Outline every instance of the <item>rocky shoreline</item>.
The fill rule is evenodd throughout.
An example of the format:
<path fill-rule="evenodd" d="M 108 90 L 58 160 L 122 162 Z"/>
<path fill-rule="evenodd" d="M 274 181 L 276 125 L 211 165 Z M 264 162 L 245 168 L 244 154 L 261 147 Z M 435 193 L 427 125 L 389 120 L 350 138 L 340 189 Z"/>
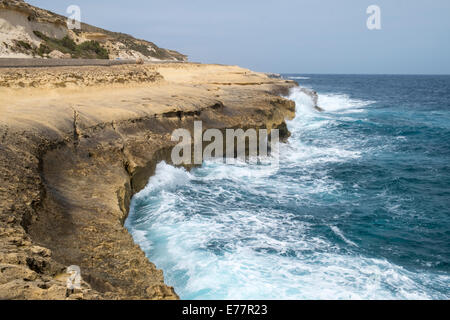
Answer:
<path fill-rule="evenodd" d="M 149 261 L 123 225 L 127 216 L 132 195 L 145 187 L 158 162 L 164 160 L 170 163 L 170 152 L 175 143 L 170 140 L 172 131 L 177 128 L 193 129 L 193 121 L 202 120 L 204 130 L 211 128 L 285 128 L 285 119 L 294 117 L 295 103 L 279 96 L 298 84 L 293 81 L 274 78 L 242 68 L 229 66 L 173 63 L 174 64 L 98 67 L 70 67 L 34 69 L 4 69 L 0 70 L 0 185 L 0 299 L 178 299 L 174 289 L 165 284 L 162 271 Z M 83 281 L 81 290 L 67 293 L 65 269 L 70 265 L 80 265 Z M 288 130 L 280 130 L 285 136 Z"/>

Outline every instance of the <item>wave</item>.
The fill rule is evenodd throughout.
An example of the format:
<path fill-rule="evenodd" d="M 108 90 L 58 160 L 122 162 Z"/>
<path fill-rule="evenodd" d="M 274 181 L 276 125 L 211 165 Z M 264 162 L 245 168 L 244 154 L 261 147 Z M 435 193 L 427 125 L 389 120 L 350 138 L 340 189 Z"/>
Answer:
<path fill-rule="evenodd" d="M 346 238 L 343 234 L 341 230 L 336 226 L 330 226 L 330 229 L 340 238 L 346 243 L 352 246 L 358 247 L 358 245 L 352 241 Z"/>
<path fill-rule="evenodd" d="M 340 113 L 351 112 L 364 112 L 363 108 L 375 103 L 377 101 L 355 99 L 346 94 L 340 94 L 318 93 L 317 105 L 326 112 Z M 321 112 L 317 110 L 316 111 L 314 102 L 311 97 L 300 88 L 294 88 L 288 97 L 296 102 L 297 110 L 300 114 L 311 114 L 316 115 Z"/>
<path fill-rule="evenodd" d="M 360 160 L 364 152 L 360 137 L 353 135 L 344 136 L 338 129 L 341 124 L 352 120 L 352 112 L 363 110 L 375 102 L 356 99 L 344 94 L 319 93 L 319 104 L 326 112 L 317 111 L 310 96 L 294 89 L 289 97 L 296 102 L 296 117 L 287 123 L 292 135 L 287 143 L 280 147 L 280 171 L 273 171 L 270 166 L 251 164 L 237 160 L 232 164 L 225 164 L 219 160 L 208 160 L 200 167 L 188 172 L 184 169 L 171 166 L 163 162 L 158 164 L 154 175 L 144 189 L 133 197 L 128 218 L 125 225 L 152 262 L 164 270 L 165 279 L 183 299 L 416 299 L 447 298 L 440 288 L 445 288 L 450 280 L 450 276 L 423 271 L 414 272 L 386 259 L 365 255 L 363 243 L 353 234 L 344 233 L 338 226 L 350 214 L 333 210 L 350 201 L 343 189 L 343 182 L 332 172 L 333 164 L 344 166 Z"/>
<path fill-rule="evenodd" d="M 310 78 L 311 77 L 297 76 L 289 76 L 290 79 L 306 80 L 309 80 Z"/>
<path fill-rule="evenodd" d="M 350 98 L 348 94 L 319 94 L 318 105 L 326 111 L 328 112 L 345 111 L 350 111 L 354 112 L 359 110 L 360 112 L 362 108 L 370 105 L 376 102 L 374 101 L 369 101 Z"/>
<path fill-rule="evenodd" d="M 145 188 L 138 193 L 134 195 L 134 198 L 139 201 L 144 201 L 147 196 L 152 193 L 162 189 L 170 190 L 171 189 L 187 183 L 192 177 L 189 172 L 188 172 L 182 168 L 177 168 L 173 166 L 169 165 L 164 161 L 158 163 L 155 170 L 155 175 L 150 178 Z"/>
<path fill-rule="evenodd" d="M 166 281 L 175 288 L 183 299 L 403 299 L 429 299 L 428 289 L 420 284 L 419 279 L 428 279 L 430 275 L 413 273 L 385 260 L 364 257 L 350 254 L 338 254 L 336 244 L 311 232 L 318 224 L 300 220 L 295 214 L 256 206 L 237 206 L 245 190 L 239 186 L 210 184 L 203 179 L 209 173 L 207 168 L 201 168 L 191 176 L 183 169 L 172 168 L 165 164 L 160 164 L 155 177 L 141 196 L 145 196 L 147 203 L 153 203 L 152 208 L 132 206 L 134 211 L 130 213 L 134 223 L 126 223 L 133 237 L 165 273 Z M 330 229 L 350 247 L 357 247 L 356 243 L 347 238 L 337 227 L 331 225 Z M 171 181 L 180 176 L 190 179 L 181 189 L 173 188 Z M 274 202 L 279 201 L 277 194 L 266 193 L 261 197 L 268 197 Z M 435 280 L 444 283 L 450 279 L 442 277 Z M 258 188 L 257 184 L 250 187 Z M 283 194 L 289 193 L 284 189 Z"/>

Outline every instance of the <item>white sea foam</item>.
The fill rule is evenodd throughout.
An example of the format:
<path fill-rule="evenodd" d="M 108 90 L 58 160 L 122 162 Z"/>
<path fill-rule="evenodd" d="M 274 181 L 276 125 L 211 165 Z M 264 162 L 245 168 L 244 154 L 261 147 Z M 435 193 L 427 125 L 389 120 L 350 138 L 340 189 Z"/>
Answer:
<path fill-rule="evenodd" d="M 319 94 L 318 105 L 322 108 L 327 112 L 364 112 L 363 108 L 370 105 L 374 103 L 374 101 L 368 101 L 350 98 L 347 94 Z"/>
<path fill-rule="evenodd" d="M 194 175 L 188 173 L 183 169 L 174 168 L 165 164 L 159 164 L 154 178 L 140 194 L 140 199 L 152 203 L 152 207 L 139 207 L 139 212 L 131 211 L 130 216 L 134 219 L 136 215 L 145 217 L 130 225 L 127 219 L 127 226 L 135 239 L 159 268 L 164 268 L 166 281 L 174 286 L 182 298 L 200 299 L 427 299 L 431 297 L 417 279 L 427 279 L 427 274 L 417 275 L 387 261 L 348 254 L 339 254 L 333 249 L 336 245 L 321 237 L 310 235 L 314 224 L 300 220 L 293 213 L 251 208 L 239 208 L 236 201 L 243 189 L 226 190 L 214 184 L 203 186 L 209 173 L 209 167 L 200 168 L 198 173 Z M 179 193 L 180 184 L 172 183 L 181 177 L 183 181 L 180 188 L 201 194 L 201 203 L 195 202 L 188 195 Z M 356 243 L 350 240 L 335 226 L 330 226 L 331 230 L 348 245 L 357 247 Z M 218 203 L 214 192 L 224 193 L 229 203 Z M 275 188 L 281 194 L 290 194 L 282 184 L 276 184 Z M 239 171 L 228 170 L 228 178 L 237 178 Z M 277 193 L 266 193 L 275 201 L 281 201 Z M 306 198 L 309 192 L 305 184 L 300 190 Z M 249 187 L 257 188 L 259 183 L 266 180 L 262 177 Z M 323 192 L 328 192 L 329 184 L 325 180 Z M 443 282 L 450 279 L 442 278 Z"/>
<path fill-rule="evenodd" d="M 294 88 L 291 92 L 289 98 L 295 101 L 296 103 L 296 112 L 302 114 L 314 114 L 315 112 L 314 106 L 314 102 L 312 101 L 311 96 L 307 94 L 303 91 L 297 88 Z M 296 118 L 297 119 L 298 117 L 298 113 Z"/>
<path fill-rule="evenodd" d="M 192 176 L 185 170 L 181 168 L 177 168 L 170 165 L 163 161 L 158 164 L 155 170 L 155 175 L 150 178 L 149 182 L 146 187 L 134 196 L 137 199 L 141 199 L 153 191 L 157 190 L 174 188 L 181 185 L 186 183 L 190 180 Z"/>
<path fill-rule="evenodd" d="M 345 242 L 350 245 L 357 247 L 358 247 L 358 245 L 352 241 L 346 238 L 340 229 L 336 226 L 330 226 L 330 229 L 339 237 Z"/>
<path fill-rule="evenodd" d="M 290 98 L 296 102 L 296 117 L 291 121 L 287 121 L 288 127 L 292 134 L 287 146 L 282 146 L 280 152 L 282 159 L 288 160 L 287 163 L 301 163 L 302 165 L 310 167 L 320 163 L 348 161 L 350 159 L 355 159 L 361 157 L 361 152 L 357 150 L 353 150 L 346 148 L 345 144 L 330 146 L 318 146 L 317 144 L 305 143 L 303 135 L 316 131 L 327 130 L 338 123 L 335 118 L 327 114 L 314 109 L 314 103 L 309 95 L 300 90 L 294 89 L 291 93 Z M 366 102 L 354 100 L 340 96 L 336 99 L 331 96 L 323 95 L 319 94 L 319 102 L 323 100 L 327 101 L 326 108 L 337 110 L 342 110 L 349 107 L 358 107 L 369 104 L 371 102 Z"/>
<path fill-rule="evenodd" d="M 305 80 L 309 80 L 310 78 L 311 77 L 297 76 L 291 76 L 288 78 L 292 79 Z"/>
<path fill-rule="evenodd" d="M 376 101 L 355 99 L 346 94 L 337 94 L 319 93 L 318 98 L 317 105 L 326 112 L 352 113 L 359 112 L 364 112 L 364 107 L 368 106 L 374 103 Z M 297 112 L 303 115 L 306 114 L 316 114 L 321 112 L 314 109 L 314 103 L 309 95 L 304 92 L 301 88 L 295 88 L 291 90 L 289 98 L 295 101 L 297 106 Z"/>
<path fill-rule="evenodd" d="M 448 276 L 411 272 L 389 261 L 364 256 L 357 251 L 359 247 L 334 224 L 324 224 L 311 212 L 306 211 L 303 215 L 293 212 L 293 207 L 301 207 L 314 202 L 315 197 L 324 197 L 339 193 L 342 186 L 327 170 L 327 163 L 355 161 L 361 157 L 361 151 L 352 148 L 352 141 L 341 138 L 337 144 L 309 143 L 304 139 L 312 132 L 320 133 L 336 125 L 337 121 L 330 113 L 367 107 L 372 102 L 356 100 L 344 95 L 319 95 L 319 103 L 327 111 L 323 113 L 314 110 L 310 96 L 294 91 L 291 97 L 296 101 L 297 117 L 288 123 L 292 136 L 288 144 L 282 146 L 280 164 L 286 174 L 280 175 L 263 165 L 253 165 L 238 160 L 230 166 L 216 160 L 209 160 L 201 167 L 190 173 L 183 169 L 160 163 L 146 187 L 132 199 L 130 214 L 125 226 L 158 268 L 164 269 L 166 283 L 174 286 L 178 294 L 185 299 L 415 299 L 446 298 L 441 293 L 429 293 L 429 282 L 447 284 L 450 280 Z M 332 241 L 316 231 L 317 227 L 331 230 L 341 241 Z M 335 219 L 346 219 L 349 214 L 344 212 Z M 258 199 L 274 206 L 261 205 Z"/>
<path fill-rule="evenodd" d="M 299 221 L 292 214 L 259 210 L 232 210 L 212 204 L 209 215 L 196 215 L 196 204 L 179 198 L 181 206 L 169 208 L 154 215 L 153 219 L 133 226 L 131 230 L 133 237 L 146 251 L 150 250 L 152 261 L 156 262 L 158 267 L 164 268 L 167 282 L 175 287 L 182 298 L 225 299 L 391 299 L 397 298 L 416 299 L 425 299 L 430 298 L 423 287 L 416 282 L 417 275 L 383 260 L 333 253 L 333 245 L 323 238 L 308 236 L 311 224 Z M 156 195 L 164 202 L 177 197 L 176 190 Z M 345 237 L 339 229 L 331 227 L 333 231 L 348 244 L 357 245 Z M 187 186 L 197 191 L 194 183 Z M 213 248 L 218 248 L 220 252 L 215 252 Z M 181 215 L 180 208 L 184 211 Z"/>

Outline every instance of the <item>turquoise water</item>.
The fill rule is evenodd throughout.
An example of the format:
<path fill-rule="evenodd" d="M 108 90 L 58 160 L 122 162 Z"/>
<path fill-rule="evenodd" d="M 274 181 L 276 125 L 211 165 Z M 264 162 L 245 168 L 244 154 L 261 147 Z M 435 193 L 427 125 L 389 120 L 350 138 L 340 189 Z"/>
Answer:
<path fill-rule="evenodd" d="M 290 98 L 296 101 L 297 116 L 287 124 L 292 134 L 287 144 L 281 146 L 279 171 L 263 164 L 255 165 L 238 162 L 228 165 L 212 160 L 190 172 L 161 163 L 146 188 L 134 197 L 126 226 L 152 262 L 164 270 L 166 281 L 185 299 L 450 299 L 450 76 L 398 76 L 284 75 L 298 81 L 303 86 L 319 92 L 319 105 L 326 111 L 321 113 L 314 110 L 308 97 L 297 90 L 292 91 Z"/>

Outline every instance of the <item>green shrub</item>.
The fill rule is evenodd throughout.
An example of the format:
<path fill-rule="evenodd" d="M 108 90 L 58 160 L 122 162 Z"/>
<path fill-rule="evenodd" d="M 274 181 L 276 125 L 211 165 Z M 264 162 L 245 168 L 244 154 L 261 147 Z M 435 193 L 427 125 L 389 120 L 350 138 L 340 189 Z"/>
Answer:
<path fill-rule="evenodd" d="M 82 43 L 76 47 L 75 53 L 75 57 L 86 58 L 88 58 L 109 59 L 109 55 L 107 50 L 104 48 L 96 41 L 90 40 L 92 41 L 87 41 Z"/>
<path fill-rule="evenodd" d="M 49 38 L 45 35 L 42 33 L 38 31 L 33 31 L 34 34 L 39 38 L 43 40 L 48 40 Z"/>
<path fill-rule="evenodd" d="M 51 38 L 38 31 L 33 31 L 36 36 L 43 40 L 43 42 L 37 50 L 37 54 L 42 56 L 49 53 L 54 50 L 57 50 L 63 53 L 68 53 L 74 58 L 99 59 L 109 59 L 109 55 L 107 50 L 101 46 L 98 42 L 93 40 L 84 42 L 78 45 L 68 35 L 61 39 Z"/>
<path fill-rule="evenodd" d="M 44 54 L 49 54 L 52 50 L 46 45 L 41 43 L 36 53 L 41 56 L 44 56 Z"/>
<path fill-rule="evenodd" d="M 23 49 L 27 50 L 31 50 L 32 48 L 32 46 L 28 43 L 24 41 L 18 40 L 16 41 L 16 45 Z"/>
<path fill-rule="evenodd" d="M 60 39 L 60 44 L 64 47 L 70 50 L 71 51 L 75 51 L 77 46 L 76 44 L 70 37 L 66 36 L 61 40 Z"/>

